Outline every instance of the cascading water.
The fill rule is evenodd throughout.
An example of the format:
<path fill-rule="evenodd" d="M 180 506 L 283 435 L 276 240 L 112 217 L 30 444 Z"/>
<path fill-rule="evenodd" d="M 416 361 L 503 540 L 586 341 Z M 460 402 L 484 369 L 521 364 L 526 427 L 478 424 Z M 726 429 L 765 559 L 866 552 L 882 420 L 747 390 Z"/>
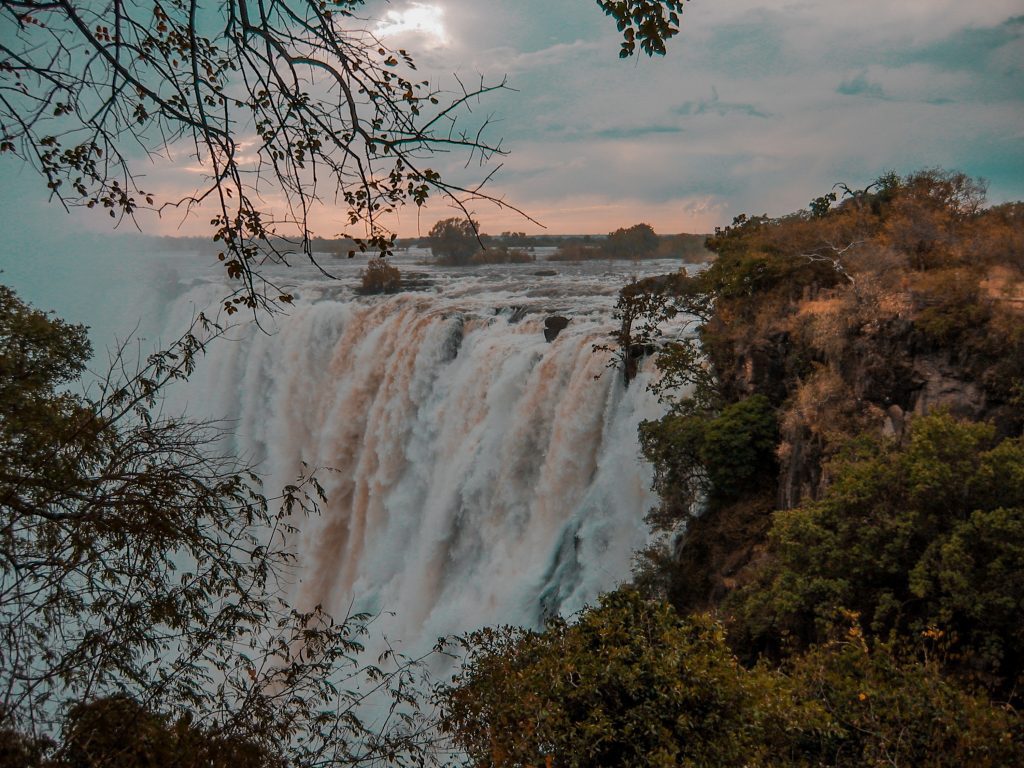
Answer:
<path fill-rule="evenodd" d="M 458 270 L 412 266 L 399 260 L 407 279 L 414 272 L 420 289 L 384 297 L 355 297 L 356 265 L 332 265 L 342 278 L 330 281 L 308 269 L 281 273 L 299 299 L 268 333 L 244 324 L 212 344 L 190 382 L 173 392 L 166 407 L 196 416 L 226 417 L 233 431 L 234 451 L 259 466 L 268 492 L 294 480 L 304 463 L 318 468 L 329 499 L 320 517 L 302 521 L 302 536 L 293 543 L 299 563 L 292 599 L 299 608 L 321 603 L 335 614 L 355 608 L 389 613 L 383 625 L 390 638 L 418 645 L 448 633 L 496 623 L 539 625 L 548 614 L 572 612 L 628 576 L 633 553 L 646 542 L 644 514 L 653 504 L 650 469 L 640 458 L 636 432 L 641 419 L 657 417 L 664 411 L 646 387 L 648 370 L 627 388 L 594 345 L 607 341 L 616 291 L 638 270 L 602 263 L 558 268 L 559 274 L 536 274 L 541 263 Z M 217 306 L 227 290 L 219 278 L 197 278 L 191 266 L 160 318 L 169 339 L 200 309 Z M 545 341 L 543 320 L 554 312 L 571 319 L 552 344 Z M 678 268 L 676 262 L 645 262 L 646 275 Z"/>

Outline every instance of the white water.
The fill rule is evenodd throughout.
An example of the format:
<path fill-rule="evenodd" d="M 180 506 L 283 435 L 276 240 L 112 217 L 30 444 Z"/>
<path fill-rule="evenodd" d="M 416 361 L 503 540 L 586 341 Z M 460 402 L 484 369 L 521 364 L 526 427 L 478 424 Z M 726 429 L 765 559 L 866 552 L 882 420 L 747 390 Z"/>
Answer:
<path fill-rule="evenodd" d="M 647 539 L 642 517 L 653 503 L 650 468 L 641 461 L 635 429 L 641 419 L 660 416 L 661 408 L 646 388 L 648 370 L 627 388 L 592 345 L 606 340 L 616 292 L 637 270 L 636 265 L 514 265 L 462 270 L 416 266 L 399 261 L 405 275 L 418 273 L 421 289 L 383 298 L 353 295 L 359 264 L 331 264 L 341 279 L 329 281 L 308 267 L 277 273 L 299 296 L 294 309 L 265 333 L 248 324 L 213 344 L 189 385 L 175 392 L 167 407 L 232 420 L 236 452 L 258 464 L 269 491 L 295 479 L 302 462 L 327 469 L 319 474 L 330 498 L 321 517 L 303 522 L 294 600 L 302 608 L 319 602 L 336 614 L 355 608 L 392 613 L 383 620 L 388 637 L 418 645 L 448 633 L 496 623 L 539 624 L 547 614 L 572 612 L 629 576 L 632 555 Z M 198 276 L 190 259 L 174 281 L 162 276 L 161 308 L 151 307 L 147 318 L 172 339 L 198 310 L 218 305 L 226 290 L 218 275 Z M 550 345 L 543 337 L 543 319 L 554 312 L 572 320 Z M 644 274 L 677 268 L 673 262 L 648 262 Z M 555 277 L 532 274 L 547 268 L 559 270 Z"/>

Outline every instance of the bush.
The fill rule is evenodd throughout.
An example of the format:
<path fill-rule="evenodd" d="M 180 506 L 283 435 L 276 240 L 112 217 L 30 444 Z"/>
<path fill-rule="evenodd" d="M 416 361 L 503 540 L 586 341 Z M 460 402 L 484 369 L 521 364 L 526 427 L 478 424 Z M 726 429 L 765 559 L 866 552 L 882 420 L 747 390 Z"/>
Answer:
<path fill-rule="evenodd" d="M 994 705 L 986 696 L 971 694 L 943 675 L 938 664 L 909 658 L 884 645 L 868 646 L 854 629 L 846 638 L 817 647 L 789 663 L 786 691 L 792 699 L 774 702 L 778 718 L 764 733 L 768 765 L 828 766 L 838 768 L 903 765 L 942 768 L 996 768 L 1023 763 L 1021 721 L 1011 710 Z M 792 702 L 804 702 L 803 710 L 796 709 Z"/>
<path fill-rule="evenodd" d="M 394 293 L 401 290 L 401 276 L 399 270 L 382 258 L 374 258 L 369 261 L 366 268 L 361 272 L 361 280 L 360 293 L 367 295 L 374 294 Z"/>
<path fill-rule="evenodd" d="M 620 228 L 609 234 L 603 245 L 606 258 L 621 259 L 640 259 L 653 257 L 659 246 L 659 238 L 651 226 L 645 223 L 641 223 L 627 228 Z"/>
<path fill-rule="evenodd" d="M 662 507 L 647 518 L 657 528 L 670 530 L 700 495 L 706 495 L 714 501 L 734 500 L 748 491 L 773 485 L 776 471 L 775 448 L 779 436 L 774 408 L 764 395 L 756 395 L 727 406 L 716 416 L 698 413 L 672 413 L 655 422 L 645 421 L 640 426 L 641 447 L 646 458 L 655 466 L 655 487 L 662 499 Z"/>
<path fill-rule="evenodd" d="M 522 768 L 545 765 L 572 768 L 619 766 L 830 766 L 844 768 L 893 765 L 998 766 L 1019 764 L 1024 756 L 1019 719 L 982 696 L 974 696 L 944 677 L 937 665 L 899 656 L 884 644 L 871 648 L 854 628 L 842 641 L 832 641 L 791 660 L 784 672 L 762 665 L 744 669 L 728 649 L 721 626 L 705 614 L 681 618 L 664 603 L 643 601 L 636 592 L 625 590 L 602 596 L 599 606 L 585 609 L 573 624 L 558 619 L 540 633 L 508 628 L 477 631 L 463 640 L 467 653 L 460 673 L 440 695 L 443 728 L 477 768 Z"/>
<path fill-rule="evenodd" d="M 608 257 L 600 247 L 591 245 L 586 245 L 578 243 L 567 243 L 561 245 L 555 253 L 548 257 L 549 261 L 574 262 L 603 259 Z"/>
<path fill-rule="evenodd" d="M 912 293 L 920 309 L 914 321 L 916 327 L 930 344 L 947 347 L 954 345 L 964 337 L 982 329 L 990 320 L 992 312 L 991 306 L 982 299 L 977 271 L 964 268 L 947 268 L 922 274 L 912 284 Z"/>
<path fill-rule="evenodd" d="M 454 265 L 465 265 L 480 246 L 479 224 L 467 218 L 453 217 L 439 221 L 431 228 L 428 239 L 432 253 L 441 264 Z"/>
<path fill-rule="evenodd" d="M 535 261 L 535 257 L 523 250 L 509 247 L 502 245 L 488 247 L 486 250 L 479 250 L 469 259 L 469 263 L 476 265 L 511 263 L 530 263 Z"/>
<path fill-rule="evenodd" d="M 713 495 L 726 498 L 735 498 L 762 480 L 772 481 L 776 470 L 774 451 L 779 434 L 774 409 L 766 396 L 755 395 L 725 407 L 718 417 L 708 422 L 703 432 L 700 459 L 707 470 Z"/>
<path fill-rule="evenodd" d="M 1019 684 L 1024 664 L 1024 632 L 1019 612 L 1024 602 L 1024 438 L 997 440 L 992 425 L 961 422 L 944 413 L 915 420 L 908 444 L 901 445 L 877 436 L 864 437 L 831 466 L 833 483 L 822 500 L 776 514 L 770 536 L 772 559 L 764 569 L 760 582 L 735 594 L 728 605 L 736 613 L 738 631 L 763 648 L 792 640 L 804 643 L 822 640 L 848 611 L 858 615 L 862 630 L 877 637 L 901 636 L 912 644 L 926 633 L 941 633 L 950 665 L 996 690 L 1007 691 Z"/>
<path fill-rule="evenodd" d="M 510 628 L 479 631 L 464 639 L 468 655 L 453 683 L 443 694 L 442 727 L 468 755 L 473 766 L 537 766 L 552 758 L 554 765 L 578 768 L 595 766 L 739 765 L 743 758 L 749 696 L 742 674 L 725 645 L 721 627 L 705 616 L 682 621 L 668 605 L 645 602 L 635 592 L 625 591 L 602 596 L 600 606 L 583 611 L 574 625 L 557 619 L 542 633 Z"/>

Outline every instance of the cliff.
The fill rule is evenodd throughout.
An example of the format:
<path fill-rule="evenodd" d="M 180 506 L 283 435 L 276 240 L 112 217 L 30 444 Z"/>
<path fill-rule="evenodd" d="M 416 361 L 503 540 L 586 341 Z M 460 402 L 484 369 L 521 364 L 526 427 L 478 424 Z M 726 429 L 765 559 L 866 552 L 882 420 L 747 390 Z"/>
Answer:
<path fill-rule="evenodd" d="M 658 473 L 663 504 L 652 516 L 661 530 L 686 530 L 669 551 L 653 552 L 645 577 L 657 581 L 679 608 L 713 605 L 746 579 L 745 568 L 764 556 L 771 511 L 790 509 L 822 497 L 830 485 L 830 462 L 856 435 L 887 435 L 899 444 L 913 419 L 942 410 L 965 420 L 991 422 L 1000 437 L 1021 435 L 1024 415 L 1024 204 L 983 208 L 983 188 L 961 175 L 930 171 L 902 179 L 891 176 L 833 206 L 776 219 L 741 217 L 707 241 L 718 260 L 703 273 L 647 283 L 676 311 L 698 314 L 700 344 L 715 390 L 710 394 L 666 393 L 677 404 L 659 426 L 647 425 L 645 448 Z M 720 482 L 708 482 L 707 436 L 679 438 L 678 424 L 713 424 L 729 407 L 755 396 L 768 398 L 779 429 L 772 462 L 740 490 L 723 494 Z M 670 346 L 659 363 L 669 371 L 677 364 Z M 698 477 L 682 494 L 678 477 Z"/>

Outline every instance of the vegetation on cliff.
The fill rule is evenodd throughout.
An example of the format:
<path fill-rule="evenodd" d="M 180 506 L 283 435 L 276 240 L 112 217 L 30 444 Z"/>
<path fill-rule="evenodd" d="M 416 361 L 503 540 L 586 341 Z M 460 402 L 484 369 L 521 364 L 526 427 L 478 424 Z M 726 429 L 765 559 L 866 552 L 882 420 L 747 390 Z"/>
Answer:
<path fill-rule="evenodd" d="M 869 644 L 853 624 L 830 640 L 788 660 L 785 666 L 741 665 L 727 643 L 724 625 L 705 612 L 682 617 L 666 602 L 648 600 L 633 590 L 625 589 L 603 596 L 599 605 L 583 611 L 572 623 L 555 619 L 543 633 L 514 628 L 486 629 L 468 636 L 462 673 L 443 694 L 446 706 L 442 725 L 475 766 L 570 766 L 574 768 L 617 766 L 849 766 L 931 765 L 943 767 L 1012 765 L 1024 758 L 1016 715 L 981 693 L 972 694 L 946 679 L 936 661 L 909 657 L 888 644 Z"/>
<path fill-rule="evenodd" d="M 640 558 L 633 589 L 614 593 L 570 623 L 556 621 L 541 633 L 491 630 L 469 636 L 463 674 L 447 694 L 446 725 L 479 765 L 731 765 L 1010 765 L 1024 761 L 1024 728 L 1017 709 L 1022 703 L 1024 568 L 1024 204 L 984 207 L 984 186 L 961 174 L 928 169 L 902 178 L 889 173 L 862 191 L 845 188 L 813 200 L 809 210 L 777 219 L 742 216 L 707 240 L 718 259 L 705 270 L 634 282 L 621 293 L 615 342 L 627 385 L 642 358 L 657 349 L 667 416 L 641 426 L 642 448 L 653 465 L 661 503 L 648 517 L 659 538 Z M 666 320 L 691 317 L 696 334 L 666 342 L 660 333 Z"/>

